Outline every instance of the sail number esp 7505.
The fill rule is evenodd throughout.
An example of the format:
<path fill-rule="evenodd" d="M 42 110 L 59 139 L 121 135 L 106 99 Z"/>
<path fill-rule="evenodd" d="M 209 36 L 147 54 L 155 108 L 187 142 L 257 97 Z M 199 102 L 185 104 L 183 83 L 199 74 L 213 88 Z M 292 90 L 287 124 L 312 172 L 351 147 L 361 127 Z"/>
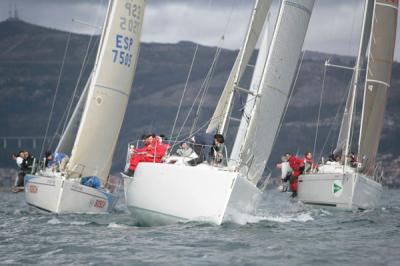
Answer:
<path fill-rule="evenodd" d="M 127 35 L 117 34 L 115 37 L 115 46 L 112 51 L 113 55 L 113 62 L 118 63 L 125 66 L 130 67 L 132 60 L 132 56 L 131 49 L 134 43 L 134 39 L 130 36 L 134 33 L 135 35 L 140 27 L 140 22 L 142 14 L 142 7 L 139 5 L 131 3 L 132 0 L 127 0 L 124 5 L 124 12 L 125 14 L 120 17 L 120 21 L 119 26 L 121 31 L 126 32 Z"/>
<path fill-rule="evenodd" d="M 132 60 L 131 48 L 134 42 L 133 38 L 117 34 L 115 40 L 115 49 L 112 50 L 113 54 L 113 62 L 116 63 L 130 67 Z"/>

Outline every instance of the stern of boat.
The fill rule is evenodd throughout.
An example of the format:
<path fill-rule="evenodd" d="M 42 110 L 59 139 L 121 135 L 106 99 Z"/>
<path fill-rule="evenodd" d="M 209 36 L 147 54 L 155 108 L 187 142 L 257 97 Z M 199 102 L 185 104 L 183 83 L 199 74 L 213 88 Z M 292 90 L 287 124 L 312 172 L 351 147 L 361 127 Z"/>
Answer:
<path fill-rule="evenodd" d="M 344 174 L 342 173 L 316 173 L 314 174 L 308 174 L 300 175 L 298 181 L 297 196 L 300 201 L 306 204 L 325 206 L 344 208 L 351 208 L 353 188 L 353 174 L 349 173 Z"/>
<path fill-rule="evenodd" d="M 28 205 L 50 212 L 57 213 L 106 213 L 112 210 L 118 200 L 117 196 L 104 190 L 90 187 L 82 185 L 77 181 L 65 179 L 57 176 L 52 177 L 48 177 L 33 175 L 27 175 L 25 178 L 25 198 Z"/>

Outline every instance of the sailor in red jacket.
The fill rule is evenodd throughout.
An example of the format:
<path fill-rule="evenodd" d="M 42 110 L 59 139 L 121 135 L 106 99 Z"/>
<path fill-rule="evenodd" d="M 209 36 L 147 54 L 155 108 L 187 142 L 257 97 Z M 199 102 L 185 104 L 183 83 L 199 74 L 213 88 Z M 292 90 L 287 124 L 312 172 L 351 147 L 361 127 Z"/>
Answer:
<path fill-rule="evenodd" d="M 302 158 L 296 157 L 295 155 L 291 155 L 289 159 L 289 165 L 292 169 L 293 171 L 292 176 L 290 182 L 290 187 L 292 192 L 292 197 L 296 197 L 297 195 L 297 188 L 298 176 L 301 174 L 304 169 L 304 159 Z"/>
<path fill-rule="evenodd" d="M 144 147 L 140 148 L 135 148 L 132 153 L 130 158 L 129 175 L 133 175 L 134 172 L 136 168 L 139 163 L 145 161 L 147 156 L 146 156 L 151 148 L 148 146 L 150 146 L 152 141 L 153 141 L 153 137 L 152 135 L 148 135 L 143 138 L 144 140 Z"/>

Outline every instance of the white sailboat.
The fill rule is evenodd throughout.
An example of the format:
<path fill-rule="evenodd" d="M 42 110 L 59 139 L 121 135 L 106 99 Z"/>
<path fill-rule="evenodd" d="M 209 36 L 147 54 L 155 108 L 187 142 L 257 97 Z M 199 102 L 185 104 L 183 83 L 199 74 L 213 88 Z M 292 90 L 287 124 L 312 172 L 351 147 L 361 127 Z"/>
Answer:
<path fill-rule="evenodd" d="M 140 221 L 151 223 L 162 223 L 183 220 L 205 220 L 219 225 L 233 213 L 254 213 L 262 191 L 257 187 L 269 156 L 289 94 L 315 0 L 288 0 L 282 1 L 270 47 L 267 37 L 263 38 L 250 90 L 238 87 L 239 83 L 262 31 L 272 0 L 258 0 L 255 4 L 244 43 L 239 53 L 207 131 L 211 133 L 227 133 L 235 92 L 241 92 L 250 95 L 245 108 L 248 113 L 242 117 L 240 134 L 236 138 L 234 151 L 227 166 L 217 166 L 206 163 L 191 167 L 174 155 L 166 160 L 173 163 L 140 163 L 132 178 L 128 177 L 124 179 L 125 198 L 128 207 Z M 264 134 L 271 134 L 267 139 Z M 254 139 L 261 140 L 254 144 Z"/>
<path fill-rule="evenodd" d="M 329 162 L 319 166 L 319 172 L 315 174 L 308 174 L 299 176 L 298 191 L 298 199 L 304 203 L 338 207 L 346 209 L 365 209 L 377 207 L 382 192 L 381 177 L 374 167 L 384 120 L 384 112 L 390 84 L 395 43 L 398 7 L 398 1 L 378 0 L 366 0 L 363 27 L 358 57 L 346 106 L 339 135 L 336 151 L 340 151 L 345 158 L 344 163 L 338 162 Z M 357 166 L 350 167 L 347 156 L 350 151 L 354 118 L 354 113 L 359 74 L 363 59 L 368 46 L 368 61 L 366 74 L 360 132 L 358 146 L 358 155 L 359 161 Z"/>
<path fill-rule="evenodd" d="M 117 198 L 106 186 L 114 151 L 128 101 L 133 81 L 137 63 L 145 4 L 145 0 L 110 0 L 98 52 L 93 71 L 58 146 L 56 151 L 65 153 L 72 156 L 65 168 L 58 171 L 42 169 L 35 174 L 25 176 L 25 194 L 26 202 L 30 205 L 50 212 L 59 213 L 73 212 L 78 213 L 103 213 L 111 210 L 116 202 Z M 100 188 L 91 187 L 80 184 L 81 178 L 92 176 L 98 177 L 102 183 Z"/>

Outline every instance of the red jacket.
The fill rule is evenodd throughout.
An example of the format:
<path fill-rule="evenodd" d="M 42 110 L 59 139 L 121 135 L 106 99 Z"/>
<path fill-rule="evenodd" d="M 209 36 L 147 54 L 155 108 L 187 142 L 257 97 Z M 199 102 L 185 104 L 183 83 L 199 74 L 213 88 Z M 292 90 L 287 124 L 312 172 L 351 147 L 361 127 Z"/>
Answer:
<path fill-rule="evenodd" d="M 301 174 L 302 170 L 303 167 L 304 169 L 304 159 L 302 158 L 297 157 L 293 155 L 289 158 L 289 166 L 292 168 L 293 172 L 292 176 L 296 178 Z"/>

